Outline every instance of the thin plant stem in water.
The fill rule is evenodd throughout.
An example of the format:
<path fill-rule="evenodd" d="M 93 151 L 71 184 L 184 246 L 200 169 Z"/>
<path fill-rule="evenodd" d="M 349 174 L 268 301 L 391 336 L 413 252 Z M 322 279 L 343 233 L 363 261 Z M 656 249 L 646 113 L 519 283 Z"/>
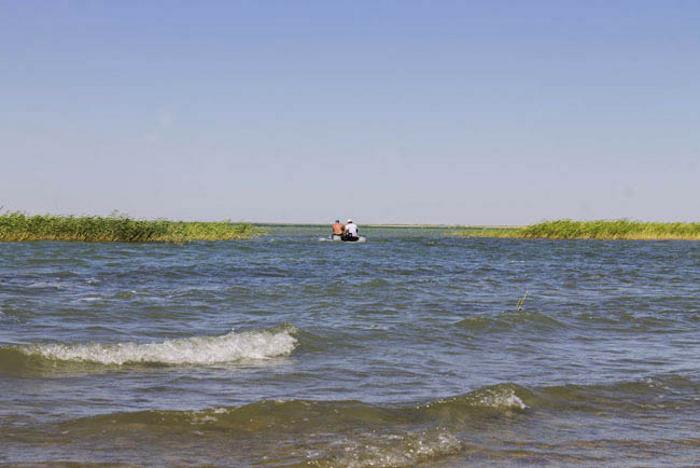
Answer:
<path fill-rule="evenodd" d="M 528 291 L 526 290 L 524 294 L 518 301 L 516 305 L 516 310 L 517 312 L 521 312 L 523 311 L 525 302 L 528 296 Z"/>

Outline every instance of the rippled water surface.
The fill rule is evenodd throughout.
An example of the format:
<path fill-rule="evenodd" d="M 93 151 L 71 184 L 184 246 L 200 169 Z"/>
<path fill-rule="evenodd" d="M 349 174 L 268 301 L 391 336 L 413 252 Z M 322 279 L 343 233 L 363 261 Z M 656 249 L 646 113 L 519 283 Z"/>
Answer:
<path fill-rule="evenodd" d="M 700 242 L 558 241 L 450 238 L 438 229 L 366 229 L 367 243 L 319 242 L 319 228 L 272 228 L 268 235 L 251 241 L 166 244 L 98 244 L 41 242 L 0 245 L 0 462 L 23 463 L 63 461 L 147 464 L 176 464 L 353 466 L 574 465 L 693 465 L 700 461 Z"/>

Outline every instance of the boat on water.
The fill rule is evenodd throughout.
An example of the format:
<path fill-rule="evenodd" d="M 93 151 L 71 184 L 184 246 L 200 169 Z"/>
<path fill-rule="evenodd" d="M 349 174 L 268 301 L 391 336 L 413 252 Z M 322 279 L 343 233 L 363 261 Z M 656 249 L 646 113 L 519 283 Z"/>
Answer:
<path fill-rule="evenodd" d="M 318 240 L 326 240 L 344 242 L 365 242 L 367 238 L 359 235 L 359 229 L 352 219 L 348 219 L 347 224 L 343 225 L 337 219 L 332 226 L 332 234 L 327 238 L 321 238 Z"/>
<path fill-rule="evenodd" d="M 343 238 L 342 236 L 338 235 L 331 235 L 333 236 L 319 238 L 319 241 L 323 241 L 344 242 L 348 242 L 352 243 L 357 242 L 366 242 L 366 237 L 364 236 L 360 236 L 356 238 L 352 239 Z"/>

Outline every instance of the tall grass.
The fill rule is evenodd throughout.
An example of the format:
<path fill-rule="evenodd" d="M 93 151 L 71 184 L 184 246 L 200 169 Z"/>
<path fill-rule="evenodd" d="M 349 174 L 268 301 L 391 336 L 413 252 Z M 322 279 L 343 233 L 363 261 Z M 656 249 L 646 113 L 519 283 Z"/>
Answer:
<path fill-rule="evenodd" d="M 0 241 L 24 241 L 47 240 L 96 242 L 172 242 L 179 243 L 197 240 L 221 240 L 244 239 L 260 234 L 261 230 L 251 224 L 223 222 L 190 222 L 159 220 L 137 220 L 122 216 L 99 217 L 95 216 L 69 216 L 37 215 L 31 216 L 15 212 L 0 215 Z"/>
<path fill-rule="evenodd" d="M 472 228 L 455 231 L 454 235 L 465 236 L 496 237 L 528 238 L 561 239 L 642 240 L 700 240 L 700 223 L 663 223 L 622 220 L 577 221 L 569 220 L 557 220 L 539 223 L 519 228 L 507 229 L 486 229 L 479 231 Z"/>
<path fill-rule="evenodd" d="M 539 223 L 523 228 L 520 233 L 522 237 L 535 238 L 574 239 L 637 239 L 641 240 L 648 239 L 675 239 L 700 240 L 700 223 L 661 223 L 624 220 L 575 221 L 570 220 L 559 220 Z"/>

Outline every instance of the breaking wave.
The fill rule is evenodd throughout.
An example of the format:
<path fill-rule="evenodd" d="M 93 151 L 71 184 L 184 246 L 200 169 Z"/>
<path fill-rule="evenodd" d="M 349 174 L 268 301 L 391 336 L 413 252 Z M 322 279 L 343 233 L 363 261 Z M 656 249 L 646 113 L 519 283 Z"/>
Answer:
<path fill-rule="evenodd" d="M 438 429 L 413 433 L 375 434 L 362 434 L 337 441 L 316 457 L 312 456 L 307 458 L 307 465 L 322 467 L 334 467 L 341 466 L 351 468 L 378 467 L 411 467 L 434 460 L 457 454 L 464 449 L 464 444 L 456 435 L 448 431 Z"/>
<path fill-rule="evenodd" d="M 296 328 L 289 326 L 269 330 L 237 332 L 233 331 L 221 336 L 198 336 L 168 340 L 156 343 L 138 343 L 130 342 L 106 344 L 102 343 L 68 344 L 60 343 L 23 345 L 0 348 L 0 360 L 6 364 L 0 366 L 0 372 L 13 360 L 18 367 L 41 359 L 45 360 L 117 366 L 128 364 L 197 365 L 207 365 L 247 360 L 258 360 L 290 355 L 297 345 Z"/>
<path fill-rule="evenodd" d="M 78 447 L 100 447 L 112 458 L 115 439 L 131 450 L 131 442 L 156 444 L 163 454 L 203 450 L 202 455 L 215 464 L 239 460 L 243 464 L 272 463 L 286 466 L 349 467 L 383 466 L 388 467 L 427 465 L 486 456 L 517 457 L 531 453 L 504 451 L 481 442 L 485 427 L 526 427 L 531 417 L 577 420 L 583 415 L 595 416 L 616 413 L 627 418 L 634 415 L 645 418 L 656 408 L 668 417 L 669 408 L 684 412 L 691 405 L 700 406 L 697 396 L 700 385 L 683 377 L 670 375 L 662 377 L 603 385 L 565 385 L 526 388 L 511 382 L 483 387 L 468 393 L 429 401 L 400 404 L 372 404 L 349 400 L 263 400 L 244 405 L 196 410 L 151 410 L 113 413 L 73 419 L 51 425 L 48 434 L 61 434 L 61 441 L 76 441 Z M 549 460 L 575 462 L 581 460 L 568 453 L 552 453 Z M 41 442 L 45 439 L 45 425 L 31 435 Z M 126 451 L 120 460 L 137 462 Z M 87 459 L 95 459 L 92 450 Z M 66 451 L 76 446 L 67 445 Z"/>
<path fill-rule="evenodd" d="M 353 400 L 318 401 L 314 400 L 264 400 L 241 406 L 217 408 L 194 411 L 153 410 L 88 417 L 68 422 L 70 426 L 80 425 L 93 430 L 95 426 L 125 427 L 132 424 L 166 428 L 171 428 L 195 425 L 201 430 L 222 430 L 246 433 L 255 432 L 296 432 L 302 430 L 332 432 L 361 428 L 366 430 L 390 427 L 394 425 L 411 424 L 429 425 L 434 422 L 442 425 L 454 420 L 455 416 L 478 416 L 527 411 L 528 407 L 518 394 L 532 395 L 526 388 L 513 384 L 499 384 L 478 389 L 462 395 L 409 405 L 375 405 Z"/>
<path fill-rule="evenodd" d="M 463 423 L 466 417 L 489 417 L 501 414 L 522 415 L 540 411 L 598 413 L 602 410 L 629 411 L 635 408 L 646 411 L 658 406 L 665 409 L 671 401 L 679 410 L 688 405 L 700 405 L 697 396 L 700 384 L 683 377 L 671 375 L 661 377 L 604 385 L 570 385 L 535 387 L 530 388 L 512 383 L 505 383 L 483 387 L 461 395 L 410 404 L 371 404 L 353 400 L 263 400 L 240 406 L 214 408 L 189 411 L 167 410 L 153 410 L 102 415 L 73 420 L 64 424 L 86 426 L 93 430 L 95 425 L 122 427 L 132 424 L 170 428 L 195 425 L 204 430 L 231 430 L 243 432 L 294 432 L 302 430 L 339 432 L 345 429 L 373 429 L 396 425 L 418 425 L 422 427 L 450 427 L 454 422 Z"/>

